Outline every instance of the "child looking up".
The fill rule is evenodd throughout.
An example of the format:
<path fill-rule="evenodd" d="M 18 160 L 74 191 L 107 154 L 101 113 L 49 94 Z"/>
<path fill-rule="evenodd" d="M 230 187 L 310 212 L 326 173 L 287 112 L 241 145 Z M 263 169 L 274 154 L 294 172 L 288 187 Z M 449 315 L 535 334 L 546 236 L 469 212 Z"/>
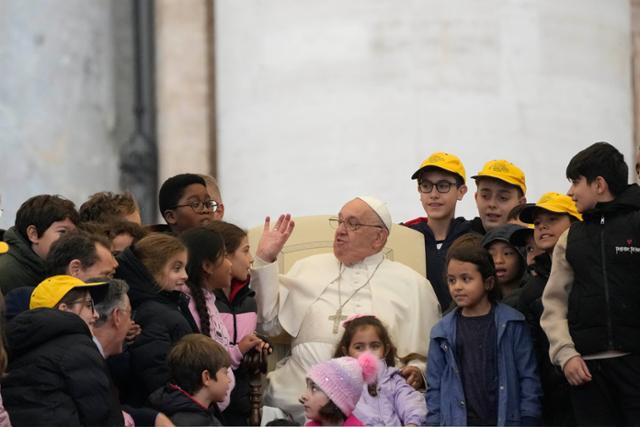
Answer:
<path fill-rule="evenodd" d="M 384 362 L 375 383 L 365 387 L 353 413 L 360 420 L 366 425 L 384 425 L 388 426 L 415 425 L 425 425 L 427 409 L 423 395 L 408 384 L 395 366 L 396 360 L 396 348 L 392 343 L 388 332 L 379 319 L 372 315 L 364 315 L 354 314 L 342 323 L 345 330 L 336 350 L 334 357 L 350 356 L 356 358 L 367 350 Z"/>
<path fill-rule="evenodd" d="M 376 379 L 379 368 L 379 359 L 369 352 L 365 352 L 356 359 L 349 357 L 342 357 L 319 363 L 311 367 L 307 375 L 307 389 L 301 396 L 299 401 L 304 407 L 305 418 L 311 420 L 304 425 L 309 426 L 363 426 L 362 422 L 352 413 L 360 397 L 365 384 L 372 384 Z"/>
<path fill-rule="evenodd" d="M 447 256 L 447 280 L 452 297 L 457 307 L 432 328 L 427 367 L 427 425 L 535 425 L 541 414 L 541 390 L 536 368 L 536 362 L 528 329 L 523 316 L 514 309 L 497 302 L 498 296 L 497 281 L 492 256 L 480 245 L 477 236 L 466 235 L 454 242 Z"/>
<path fill-rule="evenodd" d="M 167 358 L 170 374 L 168 384 L 163 388 L 159 389 L 150 396 L 149 401 L 154 408 L 169 416 L 172 422 L 177 426 L 220 426 L 220 414 L 216 404 L 223 401 L 228 392 L 230 380 L 227 374 L 230 363 L 229 354 L 220 344 L 201 334 L 190 334 L 183 337 L 170 352 Z"/>
<path fill-rule="evenodd" d="M 490 231 L 482 238 L 482 246 L 489 251 L 493 259 L 496 272 L 497 284 L 502 296 L 500 301 L 512 307 L 516 307 L 518 302 L 519 297 L 523 284 L 527 267 L 525 258 L 518 248 L 511 243 L 511 238 L 514 233 L 525 228 L 519 225 L 511 224 L 505 224 Z"/>
<path fill-rule="evenodd" d="M 254 291 L 249 286 L 249 270 L 253 262 L 248 242 L 247 233 L 236 225 L 222 221 L 215 221 L 206 227 L 220 233 L 224 241 L 228 259 L 231 263 L 231 286 L 214 290 L 215 304 L 229 333 L 230 345 L 236 345 L 247 336 L 252 335 L 256 329 L 257 323 L 257 309 Z M 238 367 L 234 368 L 234 372 L 236 383 L 230 397 L 230 404 L 223 413 L 225 424 L 230 425 L 248 425 L 251 406 L 249 396 L 249 390 L 250 374 L 243 360 Z"/>
<path fill-rule="evenodd" d="M 254 334 L 248 334 L 236 343 L 232 343 L 229 333 L 215 304 L 216 298 L 213 292 L 217 289 L 229 289 L 232 275 L 232 263 L 228 258 L 223 238 L 219 233 L 206 227 L 196 227 L 182 233 L 180 238 L 189 251 L 189 260 L 187 266 L 189 277 L 185 291 L 190 297 L 189 304 L 189 309 L 201 333 L 212 338 L 228 350 L 231 360 L 231 368 L 237 369 L 241 362 L 244 354 L 252 348 L 268 351 L 268 345 Z M 223 408 L 227 407 L 229 401 L 225 401 Z M 235 377 L 232 382 L 235 386 Z"/>
<path fill-rule="evenodd" d="M 444 264 L 447 251 L 455 239 L 470 231 L 470 222 L 461 217 L 455 218 L 455 210 L 458 202 L 462 200 L 467 191 L 465 170 L 463 164 L 457 156 L 442 151 L 431 155 L 423 161 L 411 178 L 417 180 L 417 188 L 420 195 L 420 200 L 427 217 L 420 217 L 402 224 L 424 234 L 427 269 L 427 276 L 435 292 L 441 307 L 445 309 L 450 305 L 451 300 L 444 277 Z"/>

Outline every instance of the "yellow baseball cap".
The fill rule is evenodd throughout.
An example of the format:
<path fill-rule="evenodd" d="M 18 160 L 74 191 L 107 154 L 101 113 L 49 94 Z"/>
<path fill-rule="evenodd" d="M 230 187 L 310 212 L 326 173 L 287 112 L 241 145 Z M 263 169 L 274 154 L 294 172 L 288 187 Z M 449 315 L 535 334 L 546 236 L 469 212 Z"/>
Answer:
<path fill-rule="evenodd" d="M 462 178 L 463 184 L 466 180 L 466 173 L 463 164 L 457 156 L 444 152 L 437 152 L 432 154 L 421 163 L 417 171 L 412 175 L 411 179 L 417 179 L 425 167 L 435 167 L 458 175 Z"/>
<path fill-rule="evenodd" d="M 540 209 L 555 213 L 565 213 L 581 221 L 582 221 L 582 215 L 578 212 L 574 201 L 568 196 L 564 194 L 553 192 L 547 192 L 541 196 L 536 204 L 529 204 L 520 212 L 519 217 L 524 223 L 533 224 L 536 211 Z"/>
<path fill-rule="evenodd" d="M 56 275 L 45 279 L 34 289 L 31 295 L 29 309 L 42 308 L 40 307 L 54 308 L 69 291 L 75 288 L 94 288 L 100 286 L 107 286 L 107 282 L 86 283 L 79 279 L 68 275 Z"/>
<path fill-rule="evenodd" d="M 476 175 L 471 177 L 476 180 L 485 177 L 497 179 L 520 188 L 525 195 L 526 193 L 526 185 L 524 172 L 512 163 L 505 160 L 491 160 L 485 164 L 481 171 Z"/>

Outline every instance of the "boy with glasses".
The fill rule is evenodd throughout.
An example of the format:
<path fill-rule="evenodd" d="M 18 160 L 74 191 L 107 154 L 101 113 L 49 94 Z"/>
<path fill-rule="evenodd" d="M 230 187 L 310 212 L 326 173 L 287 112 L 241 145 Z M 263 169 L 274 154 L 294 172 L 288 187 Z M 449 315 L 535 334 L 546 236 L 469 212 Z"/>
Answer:
<path fill-rule="evenodd" d="M 191 228 L 207 225 L 215 219 L 214 214 L 219 206 L 208 193 L 205 180 L 199 175 L 187 173 L 174 176 L 166 180 L 162 185 L 159 192 L 159 208 L 172 233 L 177 235 Z"/>
<path fill-rule="evenodd" d="M 441 307 L 444 309 L 449 306 L 451 299 L 447 284 L 444 280 L 443 270 L 447 251 L 455 239 L 470 231 L 470 223 L 462 217 L 455 218 L 455 211 L 457 203 L 462 200 L 467 191 L 465 183 L 465 170 L 458 156 L 443 152 L 437 152 L 425 159 L 411 178 L 417 180 L 421 203 L 428 217 L 420 217 L 402 224 L 406 226 L 420 232 L 424 235 L 427 267 L 427 277 L 432 285 Z"/>

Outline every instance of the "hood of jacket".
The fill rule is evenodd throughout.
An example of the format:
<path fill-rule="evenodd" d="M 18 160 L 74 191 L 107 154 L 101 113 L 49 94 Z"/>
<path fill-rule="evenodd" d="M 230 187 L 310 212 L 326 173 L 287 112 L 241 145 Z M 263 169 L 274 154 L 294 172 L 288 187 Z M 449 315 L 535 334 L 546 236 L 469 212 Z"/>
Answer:
<path fill-rule="evenodd" d="M 608 215 L 612 214 L 616 215 L 625 213 L 631 211 L 635 211 L 640 210 L 640 187 L 636 184 L 631 184 L 613 200 L 609 202 L 598 203 L 592 210 L 586 211 L 583 215 L 584 220 L 588 221 L 599 220 L 602 215 Z"/>
<path fill-rule="evenodd" d="M 155 408 L 169 416 L 181 412 L 208 413 L 209 410 L 196 401 L 185 392 L 181 390 L 176 386 L 172 384 L 169 384 L 164 387 L 162 387 L 153 392 L 149 397 L 149 402 L 153 408 Z"/>
<path fill-rule="evenodd" d="M 20 261 L 20 263 L 24 265 L 31 270 L 39 274 L 44 274 L 46 267 L 46 262 L 41 258 L 32 250 L 30 242 L 25 239 L 18 231 L 14 225 L 4 233 L 4 241 L 10 246 L 10 253 Z"/>
<path fill-rule="evenodd" d="M 11 357 L 17 357 L 34 349 L 51 340 L 65 335 L 78 334 L 85 335 L 91 338 L 92 336 L 88 326 L 78 315 L 60 310 L 48 308 L 38 308 L 21 313 L 11 320 L 7 325 L 6 332 L 8 349 Z"/>

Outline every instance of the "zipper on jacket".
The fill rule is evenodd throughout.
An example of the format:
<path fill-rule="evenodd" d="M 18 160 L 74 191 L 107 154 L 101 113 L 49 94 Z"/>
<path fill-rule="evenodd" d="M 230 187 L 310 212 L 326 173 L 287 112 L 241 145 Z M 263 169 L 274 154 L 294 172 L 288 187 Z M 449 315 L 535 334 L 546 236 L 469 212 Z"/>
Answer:
<path fill-rule="evenodd" d="M 600 223 L 601 227 L 600 235 L 601 255 L 602 263 L 603 279 L 606 307 L 607 325 L 608 343 L 608 347 L 610 350 L 614 349 L 613 342 L 613 334 L 611 316 L 610 298 L 609 291 L 609 286 L 607 274 L 605 255 L 605 244 L 604 240 L 605 232 L 604 234 L 605 218 L 602 214 Z"/>

